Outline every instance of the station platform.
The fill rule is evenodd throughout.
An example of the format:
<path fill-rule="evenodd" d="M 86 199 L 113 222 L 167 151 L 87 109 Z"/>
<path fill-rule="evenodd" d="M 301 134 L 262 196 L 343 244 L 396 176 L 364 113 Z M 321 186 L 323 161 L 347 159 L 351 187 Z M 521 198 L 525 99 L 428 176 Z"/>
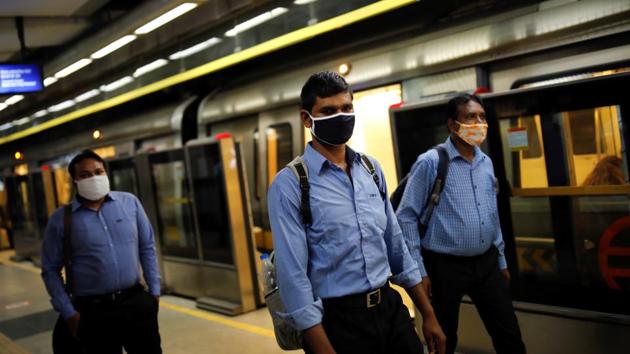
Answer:
<path fill-rule="evenodd" d="M 197 309 L 193 300 L 168 295 L 162 297 L 160 301 L 159 321 L 163 353 L 175 354 L 214 353 L 218 354 L 267 353 L 284 353 L 275 342 L 271 320 L 265 308 L 234 317 L 229 317 Z M 0 354 L 51 354 L 52 331 L 58 314 L 53 311 L 46 291 L 40 276 L 40 269 L 27 262 L 16 263 L 10 260 L 13 251 L 0 251 Z"/>

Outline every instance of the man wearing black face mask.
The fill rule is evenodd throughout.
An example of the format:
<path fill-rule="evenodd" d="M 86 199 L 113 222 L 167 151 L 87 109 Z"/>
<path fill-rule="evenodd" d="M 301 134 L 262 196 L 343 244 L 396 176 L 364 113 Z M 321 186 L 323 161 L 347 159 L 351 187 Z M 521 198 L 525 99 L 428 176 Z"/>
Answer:
<path fill-rule="evenodd" d="M 373 159 L 369 159 L 369 166 L 376 166 L 375 171 L 371 170 L 362 156 L 345 145 L 352 135 L 355 120 L 351 89 L 342 77 L 333 72 L 321 72 L 311 76 L 302 89 L 301 98 L 301 118 L 305 127 L 310 129 L 314 138 L 308 145 L 302 158 L 304 167 L 308 172 L 308 180 L 310 220 L 304 218 L 303 190 L 289 167 L 280 171 L 274 180 L 268 194 L 268 204 L 276 257 L 276 269 L 280 294 L 286 309 L 285 318 L 303 333 L 305 352 L 313 353 L 422 353 L 422 346 L 399 294 L 389 287 L 389 281 L 404 287 L 423 314 L 423 330 L 430 352 L 443 353 L 445 340 L 423 288 L 419 271 L 408 251 L 390 203 L 386 196 L 385 180 L 378 164 Z"/>

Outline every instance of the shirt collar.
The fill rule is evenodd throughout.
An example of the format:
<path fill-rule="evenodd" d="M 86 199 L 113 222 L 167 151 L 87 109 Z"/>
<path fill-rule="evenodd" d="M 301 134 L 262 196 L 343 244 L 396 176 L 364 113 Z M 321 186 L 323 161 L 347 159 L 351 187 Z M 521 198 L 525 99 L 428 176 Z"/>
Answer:
<path fill-rule="evenodd" d="M 78 194 L 75 194 L 71 201 L 72 208 L 72 212 L 75 212 L 78 208 L 82 207 L 82 205 L 78 198 Z M 105 202 L 110 201 L 116 201 L 117 199 L 117 197 L 113 194 L 110 192 L 105 198 Z"/>
<path fill-rule="evenodd" d="M 449 162 L 458 157 L 465 159 L 459 152 L 453 142 L 451 136 L 449 136 L 444 143 L 449 157 Z M 485 155 L 478 146 L 474 146 L 475 153 L 473 161 L 473 164 L 475 164 L 483 159 L 485 159 Z"/>
<path fill-rule="evenodd" d="M 306 147 L 303 157 L 307 167 L 309 171 L 317 171 L 318 174 L 321 174 L 324 168 L 330 166 L 331 162 L 329 161 L 322 155 L 316 150 L 312 147 L 312 143 L 310 141 Z M 352 149 L 346 145 L 346 161 L 352 163 L 359 158 L 359 154 Z"/>

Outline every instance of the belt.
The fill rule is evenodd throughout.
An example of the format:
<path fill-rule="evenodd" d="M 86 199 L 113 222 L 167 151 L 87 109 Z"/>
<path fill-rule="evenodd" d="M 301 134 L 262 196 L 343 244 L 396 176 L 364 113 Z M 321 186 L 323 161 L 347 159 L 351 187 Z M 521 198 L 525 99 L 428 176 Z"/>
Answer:
<path fill-rule="evenodd" d="M 478 255 L 466 256 L 455 255 L 436 252 L 423 248 L 421 251 L 423 258 L 436 258 L 449 259 L 449 260 L 465 262 L 468 261 L 475 261 L 488 256 L 494 254 L 498 252 L 495 246 L 493 244 L 488 250 L 483 253 Z"/>
<path fill-rule="evenodd" d="M 389 283 L 387 283 L 379 288 L 362 293 L 349 295 L 340 297 L 323 299 L 324 306 L 360 308 L 371 308 L 376 306 L 383 302 L 388 294 L 389 289 L 390 291 Z"/>
<path fill-rule="evenodd" d="M 137 284 L 131 287 L 113 292 L 105 294 L 82 296 L 75 296 L 73 299 L 76 304 L 81 305 L 103 305 L 107 304 L 111 305 L 118 304 L 126 300 L 143 291 L 144 291 L 144 287 L 140 284 Z"/>

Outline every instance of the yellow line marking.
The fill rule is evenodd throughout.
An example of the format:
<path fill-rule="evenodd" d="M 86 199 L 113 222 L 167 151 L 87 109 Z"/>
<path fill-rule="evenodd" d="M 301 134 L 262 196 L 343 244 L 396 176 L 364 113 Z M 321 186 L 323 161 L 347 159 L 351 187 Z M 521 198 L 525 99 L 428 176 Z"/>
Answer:
<path fill-rule="evenodd" d="M 296 30 L 230 55 L 220 58 L 184 72 L 166 78 L 101 102 L 83 108 L 45 122 L 36 126 L 0 138 L 0 145 L 38 133 L 42 131 L 121 104 L 177 84 L 215 72 L 234 65 L 301 42 L 317 36 L 383 13 L 417 2 L 417 0 L 382 0 L 313 25 Z"/>
<path fill-rule="evenodd" d="M 214 314 L 173 304 L 160 300 L 160 306 L 162 307 L 198 318 L 214 322 L 238 329 L 263 336 L 274 338 L 275 336 L 273 330 L 237 321 Z"/>

